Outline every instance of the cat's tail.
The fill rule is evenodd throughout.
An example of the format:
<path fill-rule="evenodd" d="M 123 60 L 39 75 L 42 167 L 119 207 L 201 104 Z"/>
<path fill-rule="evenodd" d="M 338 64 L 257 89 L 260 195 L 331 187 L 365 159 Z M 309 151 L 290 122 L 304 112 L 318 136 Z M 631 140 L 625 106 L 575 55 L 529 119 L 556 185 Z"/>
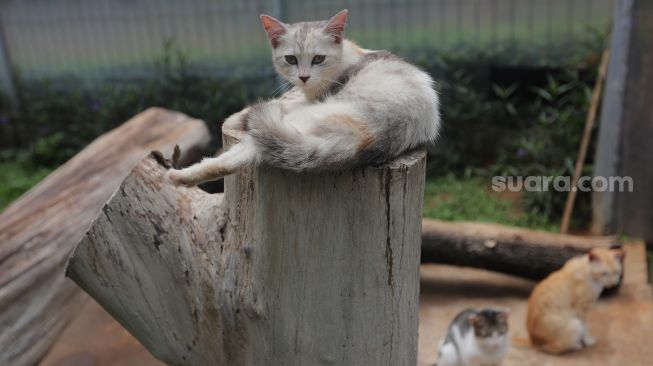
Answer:
<path fill-rule="evenodd" d="M 246 117 L 246 129 L 248 134 L 253 137 L 259 149 L 261 162 L 273 166 L 296 171 L 340 169 L 344 167 L 368 164 L 381 159 L 369 149 L 374 140 L 362 121 L 353 116 L 356 114 L 346 107 L 341 108 L 333 107 L 327 109 L 323 106 L 313 106 L 302 109 L 301 121 L 288 121 L 289 116 L 283 114 L 281 104 L 273 101 L 252 106 Z"/>
<path fill-rule="evenodd" d="M 245 136 L 239 143 L 233 146 L 216 157 L 212 158 L 205 158 L 201 162 L 180 170 L 171 169 L 166 172 L 165 178 L 174 184 L 179 185 L 194 186 L 204 182 L 213 181 L 236 172 L 239 168 L 252 163 L 256 163 L 258 156 L 258 151 L 256 145 L 250 136 Z"/>

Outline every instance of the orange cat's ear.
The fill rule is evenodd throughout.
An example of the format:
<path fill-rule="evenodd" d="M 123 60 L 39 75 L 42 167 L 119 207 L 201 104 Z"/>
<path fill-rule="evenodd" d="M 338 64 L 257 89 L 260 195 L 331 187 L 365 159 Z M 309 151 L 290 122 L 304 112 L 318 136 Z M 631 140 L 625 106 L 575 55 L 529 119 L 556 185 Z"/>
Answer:
<path fill-rule="evenodd" d="M 346 26 L 348 14 L 348 10 L 344 9 L 337 14 L 329 20 L 323 30 L 326 33 L 333 36 L 335 43 L 341 43 L 344 36 L 344 31 Z"/>
<path fill-rule="evenodd" d="M 274 49 L 279 46 L 281 36 L 283 36 L 287 31 L 286 26 L 281 22 L 273 17 L 266 15 L 261 15 L 260 18 L 263 26 L 267 34 L 271 44 Z"/>
<path fill-rule="evenodd" d="M 597 254 L 590 250 L 588 253 L 589 261 L 592 262 L 598 262 L 600 261 L 600 257 Z"/>
<path fill-rule="evenodd" d="M 618 248 L 616 249 L 612 249 L 612 251 L 614 254 L 615 259 L 620 260 L 622 263 L 625 257 L 625 250 L 622 248 Z"/>

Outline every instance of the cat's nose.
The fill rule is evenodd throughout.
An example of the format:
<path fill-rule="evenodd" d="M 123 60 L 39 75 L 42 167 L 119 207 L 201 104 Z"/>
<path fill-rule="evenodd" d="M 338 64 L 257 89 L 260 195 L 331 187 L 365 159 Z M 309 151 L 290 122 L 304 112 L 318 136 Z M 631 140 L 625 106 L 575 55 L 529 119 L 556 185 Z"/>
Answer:
<path fill-rule="evenodd" d="M 299 79 L 303 81 L 305 83 L 306 83 L 310 76 L 299 76 Z"/>

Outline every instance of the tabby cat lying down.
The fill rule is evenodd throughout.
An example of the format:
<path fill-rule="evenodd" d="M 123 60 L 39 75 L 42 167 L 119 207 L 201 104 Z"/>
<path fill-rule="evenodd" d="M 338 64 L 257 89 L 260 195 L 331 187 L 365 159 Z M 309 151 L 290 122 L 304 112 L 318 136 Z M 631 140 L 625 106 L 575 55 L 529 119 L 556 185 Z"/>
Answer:
<path fill-rule="evenodd" d="M 405 152 L 434 141 L 437 136 L 440 122 L 438 97 L 433 88 L 433 81 L 427 73 L 388 52 L 363 49 L 343 38 L 348 12 L 343 10 L 328 21 L 306 22 L 287 24 L 266 15 L 260 17 L 270 42 L 275 69 L 293 88 L 279 99 L 274 99 L 255 104 L 230 117 L 224 124 L 243 130 L 244 135 L 240 142 L 218 156 L 181 170 L 169 170 L 165 176 L 174 184 L 193 185 L 217 179 L 235 172 L 244 165 L 263 164 L 296 171 L 338 169 L 383 163 Z"/>

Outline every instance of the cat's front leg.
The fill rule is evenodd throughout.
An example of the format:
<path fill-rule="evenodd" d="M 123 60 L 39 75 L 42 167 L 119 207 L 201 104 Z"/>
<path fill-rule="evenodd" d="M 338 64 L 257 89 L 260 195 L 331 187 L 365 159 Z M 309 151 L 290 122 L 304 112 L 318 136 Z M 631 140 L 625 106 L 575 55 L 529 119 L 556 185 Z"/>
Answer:
<path fill-rule="evenodd" d="M 589 334 L 589 331 L 586 323 L 582 321 L 583 330 L 581 342 L 584 348 L 585 347 L 589 347 L 593 346 L 597 343 L 597 339 Z"/>
<path fill-rule="evenodd" d="M 216 180 L 230 174 L 234 173 L 244 166 L 250 164 L 255 164 L 258 160 L 258 149 L 251 137 L 246 135 L 236 144 L 216 157 L 212 158 L 207 158 L 198 163 L 186 168 L 180 170 L 170 169 L 165 173 L 164 179 L 175 185 L 194 186 L 204 182 Z"/>
<path fill-rule="evenodd" d="M 584 347 L 591 347 L 597 344 L 597 339 L 587 333 L 584 334 L 582 341 Z"/>

